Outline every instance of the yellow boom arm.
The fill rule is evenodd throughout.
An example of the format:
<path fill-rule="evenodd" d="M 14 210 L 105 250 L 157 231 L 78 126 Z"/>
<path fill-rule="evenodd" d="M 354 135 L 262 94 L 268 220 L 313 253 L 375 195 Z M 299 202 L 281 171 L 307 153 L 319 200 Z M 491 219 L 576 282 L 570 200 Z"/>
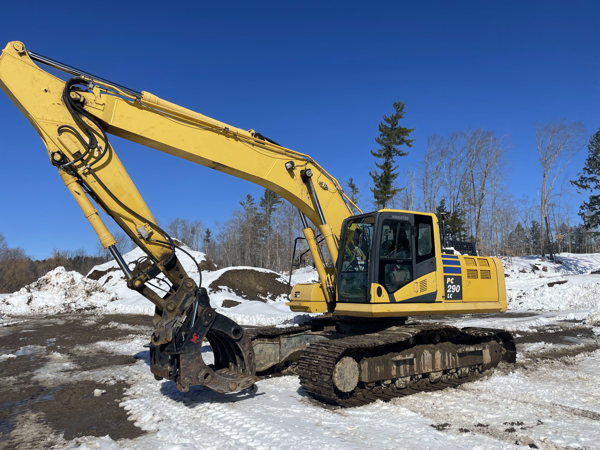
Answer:
<path fill-rule="evenodd" d="M 336 261 L 342 221 L 354 211 L 360 212 L 344 194 L 338 182 L 308 156 L 285 148 L 255 132 L 239 129 L 166 101 L 146 92 L 137 92 L 28 51 L 22 42 L 9 42 L 0 56 L 0 86 L 37 130 L 45 144 L 50 159 L 105 247 L 109 249 L 127 277 L 129 286 L 157 305 L 150 350 L 151 368 L 156 377 L 175 380 L 179 389 L 184 391 L 197 383 L 221 392 L 236 391 L 252 385 L 255 380 L 255 360 L 250 339 L 240 326 L 211 308 L 206 291 L 188 276 L 175 254 L 175 243 L 158 225 L 108 141 L 107 133 L 118 136 L 258 184 L 275 192 L 298 208 L 304 223 L 304 233 L 319 273 L 320 283 L 313 287 L 315 298 L 332 310 L 335 298 L 335 271 L 327 270 L 309 220 L 314 224 L 324 239 L 332 260 Z M 115 245 L 115 240 L 102 221 L 91 199 L 112 217 L 149 256 L 131 268 L 124 261 Z M 162 272 L 171 285 L 166 294 L 158 294 L 149 282 Z M 40 62 L 73 75 L 67 82 L 39 68 L 34 61 Z M 205 338 L 213 346 L 215 363 L 208 365 L 202 359 L 201 344 Z"/>
<path fill-rule="evenodd" d="M 330 175 L 309 156 L 284 148 L 256 133 L 231 126 L 159 98 L 147 92 L 138 93 L 29 52 L 21 42 L 10 42 L 0 56 L 0 85 L 41 135 L 51 159 L 96 232 L 104 247 L 113 250 L 115 242 L 88 199 L 89 195 L 110 214 L 135 242 L 148 253 L 158 268 L 177 286 L 181 283 L 182 268 L 173 256 L 173 251 L 106 138 L 106 132 L 258 184 L 275 192 L 297 207 L 304 217 L 312 222 L 323 236 L 332 260 L 337 258 L 339 233 L 343 219 L 359 210 L 344 194 L 337 180 Z M 326 270 L 312 231 L 305 220 L 305 234 L 319 273 L 321 289 L 329 304 L 333 299 L 334 273 Z M 32 58 L 79 76 L 77 80 L 64 81 L 39 68 Z M 146 280 L 134 275 L 131 284 L 164 310 L 165 302 L 143 286 Z"/>

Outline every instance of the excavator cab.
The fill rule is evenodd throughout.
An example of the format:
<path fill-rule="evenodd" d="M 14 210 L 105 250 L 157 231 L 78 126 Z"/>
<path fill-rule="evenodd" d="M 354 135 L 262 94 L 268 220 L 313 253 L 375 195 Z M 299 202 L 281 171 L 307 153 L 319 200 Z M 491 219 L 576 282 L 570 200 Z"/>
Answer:
<path fill-rule="evenodd" d="M 404 211 L 384 210 L 349 218 L 343 223 L 340 248 L 344 250 L 339 255 L 337 266 L 338 280 L 337 303 L 371 302 L 372 285 L 378 293 L 377 297 L 386 297 L 389 302 L 413 300 L 417 302 L 435 301 L 435 296 L 430 296 L 406 299 L 404 295 L 399 294 L 400 290 L 416 279 L 436 271 L 436 257 L 434 231 L 434 219 L 431 214 L 422 214 Z"/>
<path fill-rule="evenodd" d="M 434 214 L 386 209 L 365 214 L 348 217 L 342 224 L 338 257 L 336 265 L 335 314 L 366 317 L 385 316 L 402 316 L 395 305 L 402 303 L 412 303 L 419 304 L 436 302 L 438 278 L 437 268 L 441 266 L 441 247 L 437 219 Z M 318 284 L 300 284 L 293 287 L 289 305 L 293 311 L 322 312 L 329 310 L 324 295 L 319 295 Z"/>

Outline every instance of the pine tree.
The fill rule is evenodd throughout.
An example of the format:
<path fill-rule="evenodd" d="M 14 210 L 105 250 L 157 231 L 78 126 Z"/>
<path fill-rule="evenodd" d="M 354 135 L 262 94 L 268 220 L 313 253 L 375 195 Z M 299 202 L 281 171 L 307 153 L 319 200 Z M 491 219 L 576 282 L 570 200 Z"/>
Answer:
<path fill-rule="evenodd" d="M 203 251 L 208 254 L 208 248 L 209 246 L 212 242 L 212 233 L 210 229 L 206 228 L 202 238 L 203 244 Z"/>
<path fill-rule="evenodd" d="M 389 116 L 384 115 L 383 120 L 379 125 L 379 135 L 375 140 L 380 147 L 376 150 L 371 150 L 371 154 L 382 161 L 375 164 L 379 171 L 369 171 L 375 187 L 371 188 L 377 209 L 385 208 L 389 202 L 400 189 L 395 187 L 394 182 L 398 176 L 397 167 L 394 163 L 394 158 L 407 155 L 408 154 L 400 149 L 401 144 L 411 148 L 414 139 L 409 139 L 409 135 L 414 129 L 403 127 L 399 125 L 399 121 L 404 117 L 404 111 L 405 103 L 398 101 L 393 104 L 395 113 Z"/>
<path fill-rule="evenodd" d="M 359 190 L 355 183 L 354 182 L 352 177 L 351 176 L 347 183 L 348 188 L 350 192 L 348 193 L 350 193 L 349 197 L 352 202 L 356 205 L 358 204 L 359 194 Z"/>
<path fill-rule="evenodd" d="M 529 248 L 529 240 L 527 232 L 524 228 L 520 222 L 515 226 L 515 229 L 509 233 L 506 244 L 505 245 L 509 255 L 523 255 L 527 253 Z"/>
<path fill-rule="evenodd" d="M 450 214 L 447 219 L 447 223 L 450 228 L 451 237 L 455 240 L 463 240 L 467 239 L 467 232 L 466 219 L 464 213 L 461 208 L 459 203 L 457 204 L 454 210 Z"/>
<path fill-rule="evenodd" d="M 588 146 L 588 153 L 582 173 L 579 174 L 579 178 L 570 182 L 580 190 L 598 192 L 600 189 L 600 128 L 590 139 Z M 592 193 L 587 201 L 580 206 L 579 214 L 582 218 L 586 228 L 595 228 L 600 226 L 600 194 L 596 194 Z"/>
<path fill-rule="evenodd" d="M 540 223 L 534 220 L 531 223 L 529 230 L 528 243 L 529 241 L 529 253 L 532 255 L 535 249 L 539 249 L 540 245 L 540 241 L 541 229 Z"/>
<path fill-rule="evenodd" d="M 442 234 L 453 240 L 462 240 L 466 239 L 467 235 L 466 220 L 459 204 L 456 205 L 455 209 L 451 212 L 447 212 L 446 201 L 444 197 L 440 202 L 436 209 L 436 214 L 441 224 L 441 217 L 442 213 L 445 213 L 444 228 L 445 229 L 441 230 Z"/>

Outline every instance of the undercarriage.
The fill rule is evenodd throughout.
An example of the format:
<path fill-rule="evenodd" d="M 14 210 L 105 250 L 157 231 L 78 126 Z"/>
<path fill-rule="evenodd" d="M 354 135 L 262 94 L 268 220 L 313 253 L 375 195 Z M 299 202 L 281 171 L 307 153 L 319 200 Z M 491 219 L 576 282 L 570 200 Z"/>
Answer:
<path fill-rule="evenodd" d="M 346 323 L 328 318 L 317 318 L 301 326 L 246 328 L 242 346 L 254 359 L 255 379 L 277 375 L 298 374 L 303 389 L 312 397 L 322 402 L 346 407 L 359 406 L 379 399 L 386 401 L 396 397 L 459 385 L 498 365 L 502 361 L 515 363 L 515 345 L 511 335 L 505 331 L 479 328 L 456 328 L 441 324 L 419 324 L 393 325 L 377 323 Z M 185 357 L 181 353 L 176 356 L 182 361 L 192 360 L 204 369 L 194 382 L 188 379 L 185 388 L 192 384 L 200 384 L 222 392 L 238 390 L 251 384 L 252 374 L 239 368 L 240 357 L 229 357 L 231 346 L 224 346 L 221 339 L 211 339 L 209 335 L 207 339 L 213 348 L 215 363 L 206 365 L 198 351 Z M 175 380 L 181 389 L 182 383 L 180 379 L 167 371 L 159 372 L 156 366 L 160 353 L 155 347 L 152 358 L 154 374 Z M 208 377 L 213 371 L 217 374 L 227 374 L 228 380 L 243 379 L 243 383 L 232 382 L 230 389 L 221 381 L 218 387 L 213 385 L 219 377 Z"/>
<path fill-rule="evenodd" d="M 167 344 L 151 345 L 151 369 L 156 377 L 174 380 L 180 390 L 187 391 L 191 385 L 202 385 L 219 392 L 234 392 L 250 387 L 258 378 L 294 373 L 299 376 L 302 388 L 312 397 L 322 402 L 346 407 L 359 406 L 379 399 L 385 400 L 418 392 L 440 389 L 465 382 L 503 362 L 514 363 L 516 352 L 512 336 L 505 331 L 480 328 L 456 328 L 442 324 L 404 323 L 406 319 L 376 320 L 324 317 L 314 318 L 302 325 L 241 328 L 234 322 L 210 308 L 199 307 L 194 321 L 189 320 L 179 331 L 173 341 Z M 207 364 L 203 358 L 206 341 L 212 349 L 213 362 Z"/>
<path fill-rule="evenodd" d="M 385 400 L 422 391 L 429 391 L 459 384 L 486 370 L 493 368 L 502 361 L 515 362 L 514 344 L 509 334 L 497 330 L 467 329 L 460 330 L 442 325 L 412 325 L 390 328 L 377 333 L 350 336 L 317 343 L 310 346 L 300 359 L 298 370 L 302 387 L 312 396 L 324 402 L 347 407 L 365 404 L 378 399 Z"/>

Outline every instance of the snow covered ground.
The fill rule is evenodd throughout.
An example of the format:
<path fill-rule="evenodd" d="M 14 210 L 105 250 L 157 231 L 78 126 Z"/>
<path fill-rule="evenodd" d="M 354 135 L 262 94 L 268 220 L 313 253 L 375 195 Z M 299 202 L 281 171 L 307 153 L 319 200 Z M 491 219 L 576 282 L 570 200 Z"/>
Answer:
<path fill-rule="evenodd" d="M 579 255 L 561 254 L 560 265 L 532 257 L 504 260 L 510 312 L 486 316 L 470 316 L 443 319 L 457 326 L 486 326 L 511 330 L 517 341 L 517 365 L 499 367 L 486 377 L 453 389 L 419 394 L 351 409 L 326 408 L 306 396 L 294 375 L 258 381 L 255 391 L 225 395 L 198 387 L 181 394 L 172 382 L 155 380 L 148 368 L 147 331 L 132 328 L 129 334 L 119 339 L 82 344 L 78 347 L 82 353 L 103 351 L 121 355 L 138 355 L 135 363 L 122 366 L 117 370 L 73 368 L 76 363 L 65 353 L 53 349 L 35 375 L 40 383 L 52 386 L 68 382 L 94 381 L 101 392 L 102 386 L 125 381 L 128 386 L 119 404 L 133 424 L 147 433 L 135 438 L 115 440 L 108 435 L 103 437 L 87 436 L 60 441 L 63 448 L 123 448 L 365 448 L 506 448 L 525 446 L 544 448 L 600 448 L 600 276 L 589 273 L 600 268 L 600 254 Z M 55 314 L 63 312 L 152 314 L 153 306 L 124 288 L 119 273 L 107 265 L 98 269 L 107 272 L 97 281 L 88 280 L 75 274 L 57 269 L 23 290 L 0 299 L 0 326 L 25 320 L 23 316 Z M 261 302 L 239 296 L 226 288 L 209 292 L 213 306 L 242 324 L 273 324 L 292 319 L 295 315 L 288 311 L 283 297 Z M 45 347 L 28 346 L 11 353 L 0 354 L 0 363 L 25 354 L 44 354 Z M 202 273 L 204 286 L 208 286 L 227 270 Z M 307 271 L 295 275 L 294 282 L 310 280 L 315 274 Z M 236 300 L 239 304 L 232 308 L 222 308 L 223 300 Z M 199 275 L 188 265 L 193 278 Z M 134 253 L 127 256 L 133 260 L 139 256 Z"/>

